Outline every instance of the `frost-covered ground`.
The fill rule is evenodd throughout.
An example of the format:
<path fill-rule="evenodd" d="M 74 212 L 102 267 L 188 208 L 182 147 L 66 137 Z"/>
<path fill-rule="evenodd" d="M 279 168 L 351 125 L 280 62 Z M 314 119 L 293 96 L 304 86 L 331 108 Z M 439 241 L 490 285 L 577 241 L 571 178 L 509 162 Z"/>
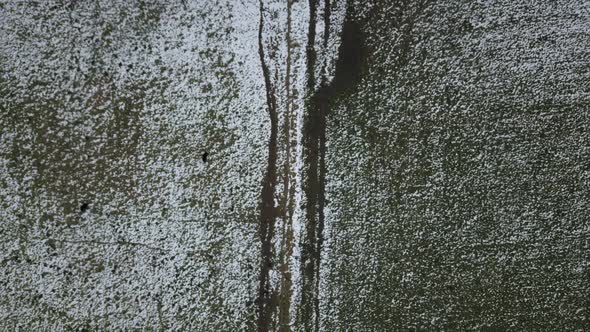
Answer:
<path fill-rule="evenodd" d="M 2 71 L 2 157 L 1 216 L 2 258 L 1 325 L 9 329 L 17 325 L 26 330 L 85 327 L 89 329 L 126 329 L 147 327 L 186 330 L 240 329 L 254 312 L 246 305 L 252 302 L 256 292 L 257 240 L 257 200 L 265 156 L 267 123 L 263 100 L 257 49 L 258 6 L 228 2 L 212 5 L 207 2 L 180 3 L 111 1 L 59 2 L 15 2 L 3 2 L 0 16 Z M 201 161 L 204 152 L 208 153 L 207 163 Z"/>
<path fill-rule="evenodd" d="M 439 330 L 557 331 L 590 329 L 590 40 L 590 5 L 585 1 L 416 1 L 158 0 L 36 1 L 0 0 L 0 330 L 162 330 L 185 331 L 291 330 L 354 331 Z"/>

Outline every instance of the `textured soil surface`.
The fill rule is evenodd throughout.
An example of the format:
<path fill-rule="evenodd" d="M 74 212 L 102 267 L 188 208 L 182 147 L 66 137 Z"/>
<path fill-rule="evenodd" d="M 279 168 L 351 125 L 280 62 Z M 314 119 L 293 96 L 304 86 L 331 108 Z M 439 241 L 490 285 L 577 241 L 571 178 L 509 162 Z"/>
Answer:
<path fill-rule="evenodd" d="M 169 0 L 50 0 L 44 1 L 0 0 L 0 331 L 590 331 L 590 4 L 586 1 L 358 0 Z"/>

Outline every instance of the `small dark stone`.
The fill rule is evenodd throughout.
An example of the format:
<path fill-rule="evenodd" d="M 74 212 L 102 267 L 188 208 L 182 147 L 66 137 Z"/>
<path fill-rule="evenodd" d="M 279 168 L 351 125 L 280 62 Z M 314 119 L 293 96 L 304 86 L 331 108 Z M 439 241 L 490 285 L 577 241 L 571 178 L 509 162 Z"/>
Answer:
<path fill-rule="evenodd" d="M 89 203 L 83 203 L 80 207 L 80 212 L 82 213 L 86 212 L 89 208 Z"/>
<path fill-rule="evenodd" d="M 202 161 L 206 163 L 207 162 L 208 152 L 204 152 L 202 155 Z"/>

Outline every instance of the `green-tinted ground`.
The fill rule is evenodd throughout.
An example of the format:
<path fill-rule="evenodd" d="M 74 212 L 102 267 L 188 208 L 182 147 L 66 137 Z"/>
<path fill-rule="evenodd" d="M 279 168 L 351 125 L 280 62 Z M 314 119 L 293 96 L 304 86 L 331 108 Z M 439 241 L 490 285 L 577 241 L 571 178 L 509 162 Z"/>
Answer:
<path fill-rule="evenodd" d="M 441 330 L 582 331 L 590 329 L 590 220 L 590 9 L 584 1 L 320 1 L 4 1 L 0 2 L 0 330 L 155 330 L 208 331 L 273 330 L 372 331 Z"/>

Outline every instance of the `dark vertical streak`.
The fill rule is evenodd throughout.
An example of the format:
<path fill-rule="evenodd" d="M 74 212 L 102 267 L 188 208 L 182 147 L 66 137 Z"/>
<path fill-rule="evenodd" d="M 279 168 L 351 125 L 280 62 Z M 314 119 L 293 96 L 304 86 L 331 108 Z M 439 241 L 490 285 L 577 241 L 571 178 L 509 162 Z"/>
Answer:
<path fill-rule="evenodd" d="M 307 60 L 308 90 L 311 94 L 307 102 L 307 110 L 304 120 L 304 159 L 307 167 L 304 188 L 307 201 L 306 210 L 306 236 L 302 246 L 302 293 L 301 320 L 306 330 L 319 330 L 319 322 L 320 316 L 319 303 L 320 260 L 323 241 L 325 194 L 325 141 L 326 119 L 329 99 L 327 98 L 324 79 L 322 78 L 319 90 L 315 90 L 316 83 L 315 70 L 317 55 L 315 48 L 317 7 L 319 1 L 310 0 L 310 15 L 307 50 Z M 331 8 L 329 0 L 324 0 L 324 37 L 323 46 L 327 46 L 329 35 Z"/>
<path fill-rule="evenodd" d="M 324 3 L 324 45 L 325 49 L 327 47 L 330 35 L 330 30 L 331 10 L 331 0 L 325 0 Z"/>
<path fill-rule="evenodd" d="M 316 219 L 317 177 L 317 162 L 318 148 L 316 136 L 318 131 L 316 127 L 318 122 L 316 118 L 318 114 L 315 110 L 313 96 L 309 96 L 306 107 L 307 111 L 304 116 L 303 133 L 303 144 L 304 162 L 307 167 L 303 189 L 307 201 L 305 219 L 305 237 L 302 241 L 302 282 L 301 305 L 298 318 L 306 331 L 311 331 L 312 327 L 315 303 L 315 299 L 317 294 L 314 281 L 316 265 L 314 254 L 316 247 Z M 313 95 L 315 88 L 315 75 L 316 53 L 315 48 L 317 7 L 319 0 L 309 0 L 309 15 L 308 40 L 306 49 L 307 65 L 307 92 Z"/>
<path fill-rule="evenodd" d="M 336 103 L 338 98 L 349 94 L 359 80 L 363 69 L 366 52 L 364 40 L 359 23 L 355 22 L 352 12 L 352 4 L 348 4 L 336 65 L 334 79 L 329 83 L 323 76 L 316 91 L 315 73 L 316 55 L 314 47 L 315 43 L 315 14 L 317 10 L 315 1 L 310 1 L 310 21 L 307 53 L 308 57 L 307 67 L 309 96 L 307 102 L 303 133 L 304 160 L 306 164 L 304 190 L 307 199 L 306 214 L 305 238 L 302 245 L 302 302 L 299 316 L 305 331 L 318 331 L 320 327 L 320 312 L 319 301 L 321 253 L 323 249 L 325 219 L 324 210 L 326 202 L 325 198 L 326 176 L 326 140 L 327 118 L 330 112 L 330 107 Z M 327 46 L 329 36 L 330 16 L 330 0 L 325 0 L 324 20 L 325 28 L 323 46 Z"/>
<path fill-rule="evenodd" d="M 324 215 L 325 201 L 326 169 L 325 161 L 326 147 L 326 119 L 329 109 L 330 95 L 329 88 L 325 88 L 325 77 L 322 77 L 321 88 L 316 92 L 317 100 L 316 108 L 319 116 L 319 125 L 318 141 L 319 147 L 319 170 L 317 202 L 318 208 L 318 221 L 316 238 L 317 238 L 315 257 L 316 261 L 315 280 L 315 286 L 316 292 L 314 304 L 315 312 L 315 330 L 319 332 L 320 322 L 320 313 L 319 296 L 320 282 L 321 256 L 324 238 L 325 214 Z M 324 5 L 324 48 L 327 48 L 330 32 L 331 7 L 330 0 L 325 0 Z"/>
<path fill-rule="evenodd" d="M 262 184 L 262 188 L 260 206 L 260 218 L 259 233 L 261 244 L 261 258 L 259 278 L 258 301 L 258 314 L 257 325 L 259 331 L 268 331 L 269 329 L 272 312 L 272 295 L 270 287 L 269 272 L 272 266 L 272 240 L 274 233 L 274 227 L 276 215 L 276 211 L 274 205 L 274 192 L 277 174 L 276 173 L 277 145 L 277 128 L 278 118 L 275 92 L 271 82 L 269 69 L 266 63 L 262 39 L 263 39 L 263 24 L 264 10 L 262 1 L 260 1 L 260 18 L 258 39 L 259 53 L 266 91 L 266 97 L 267 107 L 271 122 L 271 132 L 269 142 L 268 164 Z"/>
<path fill-rule="evenodd" d="M 310 14 L 308 29 L 308 42 L 306 47 L 307 67 L 307 87 L 309 92 L 312 92 L 314 90 L 315 82 L 315 67 L 317 56 L 315 49 L 316 27 L 316 21 L 318 0 L 309 0 L 309 6 Z"/>

